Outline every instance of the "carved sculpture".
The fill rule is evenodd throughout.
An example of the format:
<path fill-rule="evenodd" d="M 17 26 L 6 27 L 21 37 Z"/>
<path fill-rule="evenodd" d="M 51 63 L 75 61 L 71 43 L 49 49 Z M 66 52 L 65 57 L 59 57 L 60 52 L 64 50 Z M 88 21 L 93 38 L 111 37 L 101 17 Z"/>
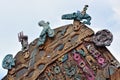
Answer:
<path fill-rule="evenodd" d="M 113 37 L 112 33 L 108 30 L 104 29 L 105 30 L 98 31 L 93 37 L 93 39 L 92 39 L 95 44 L 95 45 L 100 46 L 110 46 L 111 42 L 113 41 Z"/>
<path fill-rule="evenodd" d="M 91 17 L 87 14 L 86 13 L 86 12 L 88 5 L 86 5 L 83 10 L 82 12 L 79 12 L 71 14 L 64 15 L 63 14 L 62 19 L 74 19 L 73 24 L 71 24 L 57 28 L 53 30 L 50 27 L 48 22 L 43 21 L 43 20 L 39 22 L 39 26 L 40 26 L 44 27 L 40 35 L 39 40 L 38 38 L 29 44 L 29 47 L 27 51 L 19 51 L 15 57 L 16 61 L 16 65 L 14 64 L 14 60 L 10 54 L 10 58 L 9 60 L 9 56 L 3 60 L 4 66 L 3 64 L 3 68 L 11 69 L 11 67 L 15 65 L 14 69 L 12 70 L 8 70 L 8 74 L 6 76 L 3 80 L 120 80 L 115 78 L 117 77 L 111 76 L 117 74 L 116 71 L 120 68 L 120 64 L 119 63 L 109 51 L 109 50 L 105 47 L 110 45 L 113 39 L 113 36 L 110 31 L 106 30 L 103 30 L 99 31 L 95 34 L 94 35 L 94 31 L 89 28 L 85 25 L 83 24 L 90 24 Z M 84 19 L 88 20 L 87 21 L 83 21 L 83 23 L 79 22 Z M 8 63 L 12 64 L 10 65 L 10 67 Z M 21 39 L 21 37 L 18 38 Z"/>
<path fill-rule="evenodd" d="M 62 19 L 73 20 L 77 20 L 82 21 L 83 19 L 87 20 L 82 22 L 85 24 L 86 24 L 90 25 L 91 23 L 90 24 L 91 19 L 91 15 L 90 17 L 86 12 L 88 5 L 84 5 L 86 6 L 82 9 L 84 10 L 80 12 L 80 11 L 75 12 L 71 14 L 66 14 L 62 15 Z"/>
<path fill-rule="evenodd" d="M 37 46 L 39 39 L 35 39 L 34 41 L 29 44 L 29 49 L 28 47 L 29 55 L 31 57 L 25 57 L 25 55 L 23 55 L 27 52 L 20 51 L 15 57 L 16 61 L 15 60 L 16 63 L 14 71 L 13 71 L 11 75 L 10 72 L 12 70 L 8 70 L 8 74 L 7 74 L 6 78 L 12 80 L 96 80 L 98 79 L 107 80 L 107 79 L 115 80 L 115 78 L 113 79 L 110 76 L 114 75 L 118 69 L 120 64 L 119 63 L 109 51 L 105 46 L 98 46 L 93 42 L 90 41 L 92 40 L 94 35 L 94 31 L 89 28 L 85 25 L 83 24 L 79 21 L 74 21 L 74 23 L 54 29 L 54 38 L 46 37 L 46 39 L 47 39 L 42 48 L 39 48 L 42 46 Z M 77 23 L 78 29 L 74 29 L 74 25 L 72 25 Z M 34 44 L 34 45 L 32 44 L 33 42 Z"/>
<path fill-rule="evenodd" d="M 21 32 L 19 33 L 18 34 L 19 43 L 20 41 L 22 46 L 22 51 L 29 49 L 28 48 L 28 36 L 24 35 L 23 32 Z"/>
<path fill-rule="evenodd" d="M 39 46 L 43 45 L 45 41 L 47 36 L 50 37 L 54 37 L 54 30 L 51 29 L 49 25 L 49 22 L 44 23 L 46 22 L 42 20 L 43 21 L 41 21 L 38 23 L 40 27 L 41 25 L 43 28 L 43 29 L 39 37 L 39 39 L 37 45 Z"/>
<path fill-rule="evenodd" d="M 9 69 L 7 70 L 12 69 L 13 66 L 15 66 L 15 59 L 14 59 L 12 54 L 7 54 L 9 55 L 6 55 L 2 62 L 2 67 L 5 69 Z"/>

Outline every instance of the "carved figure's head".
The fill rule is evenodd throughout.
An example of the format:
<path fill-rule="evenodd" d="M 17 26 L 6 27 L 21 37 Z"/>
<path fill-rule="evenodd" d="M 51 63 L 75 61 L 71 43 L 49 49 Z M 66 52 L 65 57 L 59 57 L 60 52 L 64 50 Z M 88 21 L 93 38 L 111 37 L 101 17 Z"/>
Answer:
<path fill-rule="evenodd" d="M 49 25 L 49 22 L 44 22 L 46 21 L 42 20 L 37 24 L 40 26 L 44 27 Z"/>

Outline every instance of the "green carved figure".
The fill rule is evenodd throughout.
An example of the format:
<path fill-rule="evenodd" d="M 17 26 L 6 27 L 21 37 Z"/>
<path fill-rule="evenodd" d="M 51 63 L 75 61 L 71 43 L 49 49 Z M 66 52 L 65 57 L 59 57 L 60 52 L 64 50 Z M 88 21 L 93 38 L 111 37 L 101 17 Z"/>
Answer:
<path fill-rule="evenodd" d="M 54 37 L 54 30 L 50 28 L 49 24 L 51 23 L 47 22 L 46 22 L 42 20 L 37 24 L 41 27 L 43 27 L 43 29 L 39 37 L 39 39 L 37 45 L 39 46 L 43 45 L 46 39 L 47 34 L 48 36 L 49 37 Z"/>
<path fill-rule="evenodd" d="M 9 54 L 5 56 L 2 62 L 2 67 L 5 69 L 12 69 L 13 66 L 15 66 L 15 59 L 14 59 L 12 54 Z"/>
<path fill-rule="evenodd" d="M 71 14 L 66 14 L 62 15 L 62 19 L 71 20 L 80 20 L 78 21 L 87 20 L 82 22 L 85 24 L 91 25 L 89 24 L 91 24 L 90 20 L 91 22 L 91 16 L 89 16 L 86 12 L 86 11 L 88 7 L 88 5 L 85 5 L 85 6 L 81 12 L 79 11 L 75 12 Z"/>

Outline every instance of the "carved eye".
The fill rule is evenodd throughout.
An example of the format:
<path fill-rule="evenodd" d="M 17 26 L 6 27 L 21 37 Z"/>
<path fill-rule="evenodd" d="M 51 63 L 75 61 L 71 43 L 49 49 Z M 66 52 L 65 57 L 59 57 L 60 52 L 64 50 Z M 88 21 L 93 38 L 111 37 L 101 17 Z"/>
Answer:
<path fill-rule="evenodd" d="M 58 50 L 59 51 L 63 50 L 64 46 L 64 44 L 59 44 L 59 46 L 58 44 L 54 50 Z"/>
<path fill-rule="evenodd" d="M 55 66 L 54 71 L 56 74 L 59 73 L 60 73 L 60 67 L 59 66 Z"/>
<path fill-rule="evenodd" d="M 16 73 L 16 78 L 19 78 L 20 77 L 27 72 L 28 69 L 24 68 L 23 68 Z"/>
<path fill-rule="evenodd" d="M 40 71 L 41 70 L 44 68 L 45 64 L 42 63 L 41 65 L 40 63 L 38 67 Z"/>

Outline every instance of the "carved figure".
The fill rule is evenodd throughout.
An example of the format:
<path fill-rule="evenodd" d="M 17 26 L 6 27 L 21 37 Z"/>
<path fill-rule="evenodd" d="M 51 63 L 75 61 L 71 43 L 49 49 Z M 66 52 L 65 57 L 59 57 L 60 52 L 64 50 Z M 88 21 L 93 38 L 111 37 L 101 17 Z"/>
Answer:
<path fill-rule="evenodd" d="M 2 62 L 2 67 L 5 69 L 12 69 L 13 66 L 15 66 L 15 59 L 14 59 L 12 54 L 7 54 L 9 55 L 6 55 Z"/>
<path fill-rule="evenodd" d="M 110 46 L 110 45 L 113 40 L 113 36 L 111 32 L 109 30 L 105 29 L 100 31 L 99 31 L 94 35 L 92 41 L 96 44 L 94 45 L 101 46 Z"/>
<path fill-rule="evenodd" d="M 39 37 L 39 39 L 37 45 L 39 46 L 43 45 L 46 39 L 47 34 L 49 37 L 54 37 L 54 30 L 50 28 L 49 23 L 49 22 L 44 23 L 46 22 L 42 20 L 43 21 L 41 21 L 38 23 L 40 27 L 41 25 L 43 28 L 43 29 Z"/>
<path fill-rule="evenodd" d="M 86 11 L 88 7 L 88 5 L 84 5 L 86 6 L 82 9 L 84 10 L 80 12 L 80 11 L 75 12 L 71 14 L 66 14 L 62 15 L 62 19 L 73 20 L 77 20 L 82 21 L 83 19 L 87 20 L 82 22 L 85 24 L 86 24 L 90 25 L 91 23 L 90 24 L 91 16 L 89 16 L 86 12 Z"/>
<path fill-rule="evenodd" d="M 28 49 L 28 36 L 24 35 L 23 32 L 19 32 L 21 33 L 18 33 L 18 38 L 20 43 L 21 41 L 22 49 L 23 51 Z"/>

